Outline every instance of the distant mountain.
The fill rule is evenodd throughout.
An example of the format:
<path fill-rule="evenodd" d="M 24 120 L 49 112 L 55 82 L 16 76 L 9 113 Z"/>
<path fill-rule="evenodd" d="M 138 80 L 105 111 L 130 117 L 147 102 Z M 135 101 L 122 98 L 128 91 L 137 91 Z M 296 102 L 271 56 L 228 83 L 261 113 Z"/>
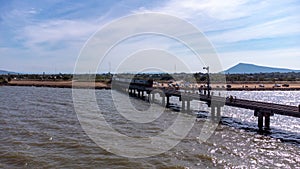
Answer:
<path fill-rule="evenodd" d="M 252 73 L 267 73 L 278 72 L 282 73 L 293 72 L 300 72 L 300 70 L 296 70 L 280 68 L 268 67 L 264 66 L 260 66 L 252 64 L 242 63 L 240 63 L 224 71 L 227 75 L 227 73 L 232 74 L 238 74 L 247 73 L 245 74 Z"/>
<path fill-rule="evenodd" d="M 0 75 L 14 74 L 18 74 L 19 73 L 9 71 L 1 70 L 0 71 Z"/>

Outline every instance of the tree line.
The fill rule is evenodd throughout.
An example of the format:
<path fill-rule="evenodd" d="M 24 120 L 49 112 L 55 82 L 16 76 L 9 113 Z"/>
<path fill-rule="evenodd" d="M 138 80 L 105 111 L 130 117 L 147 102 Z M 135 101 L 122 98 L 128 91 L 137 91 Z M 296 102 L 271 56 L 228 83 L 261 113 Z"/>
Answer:
<path fill-rule="evenodd" d="M 6 83 L 12 80 L 29 80 L 52 81 L 67 81 L 71 80 L 88 81 L 104 82 L 109 83 L 114 75 L 110 73 L 94 74 L 82 74 L 74 76 L 73 74 L 64 74 L 61 73 L 57 74 L 18 74 L 0 75 L 0 83 Z M 226 80 L 228 82 L 246 82 L 244 81 L 253 82 L 260 82 L 269 81 L 267 82 L 274 81 L 272 82 L 279 81 L 300 81 L 300 72 L 296 72 L 282 73 L 276 72 L 274 73 L 264 73 L 242 74 L 231 74 L 213 73 L 209 74 L 210 81 L 213 83 L 218 81 L 223 82 Z M 206 82 L 208 77 L 206 73 L 173 73 L 172 74 L 164 73 L 149 74 L 145 73 L 139 74 L 133 74 L 129 73 L 117 74 L 118 77 L 126 78 L 147 79 L 152 79 L 159 82 L 174 81 L 182 80 L 188 82 L 195 82 L 202 83 Z"/>

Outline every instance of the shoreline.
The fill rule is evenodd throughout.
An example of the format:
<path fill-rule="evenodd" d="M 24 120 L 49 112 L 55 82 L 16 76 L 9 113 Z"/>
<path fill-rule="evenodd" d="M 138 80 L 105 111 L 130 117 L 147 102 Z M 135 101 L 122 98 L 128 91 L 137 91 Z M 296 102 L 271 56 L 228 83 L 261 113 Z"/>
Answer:
<path fill-rule="evenodd" d="M 29 80 L 25 81 L 12 81 L 4 85 L 5 86 L 16 86 L 41 87 L 61 88 L 91 88 L 108 90 L 112 88 L 111 87 L 105 83 L 99 82 L 74 82 L 74 87 L 73 85 L 73 81 L 32 81 Z"/>
<path fill-rule="evenodd" d="M 22 81 L 14 80 L 6 84 L 2 84 L 2 86 L 28 86 L 41 87 L 62 88 L 91 88 L 108 90 L 112 89 L 110 85 L 102 82 L 81 82 L 75 81 L 77 82 L 69 81 L 40 81 L 30 80 Z M 217 88 L 216 85 L 212 84 L 213 90 L 217 90 L 238 91 L 300 91 L 300 84 L 291 84 L 290 87 L 273 87 L 274 84 L 265 84 L 265 87 L 258 87 L 257 88 L 258 84 L 247 84 L 247 87 L 243 86 L 240 84 L 228 84 L 232 86 L 231 88 Z M 74 87 L 73 85 L 74 82 Z"/>

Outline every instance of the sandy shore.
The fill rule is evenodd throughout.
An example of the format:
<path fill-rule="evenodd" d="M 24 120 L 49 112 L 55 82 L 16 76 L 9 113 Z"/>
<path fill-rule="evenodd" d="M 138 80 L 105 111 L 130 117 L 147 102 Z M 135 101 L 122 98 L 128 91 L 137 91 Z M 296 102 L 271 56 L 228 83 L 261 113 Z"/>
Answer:
<path fill-rule="evenodd" d="M 13 80 L 8 83 L 8 85 L 13 86 L 29 86 L 44 87 L 48 87 L 67 88 L 73 88 L 71 87 L 80 88 L 90 88 L 94 87 L 97 89 L 110 89 L 110 85 L 109 87 L 106 83 L 99 82 L 93 83 L 95 82 L 74 82 L 74 87 L 72 81 L 42 81 L 18 80 Z"/>
<path fill-rule="evenodd" d="M 75 82 L 73 87 L 72 85 L 72 81 L 46 81 L 16 80 L 12 80 L 12 81 L 8 83 L 8 85 L 13 86 L 26 86 L 47 87 L 68 88 L 76 87 L 74 88 L 91 88 L 95 87 L 97 89 L 111 89 L 110 85 L 105 84 L 107 83 L 95 82 L 97 83 L 91 82 Z M 274 83 L 268 83 L 264 84 L 264 87 L 259 87 L 259 84 L 255 83 L 242 83 L 238 84 L 234 83 L 235 84 L 227 83 L 232 86 L 231 87 L 231 88 L 226 90 L 300 90 L 300 82 L 295 82 L 291 83 L 287 82 L 281 82 L 276 83 L 281 85 L 281 87 L 274 87 Z M 211 84 L 212 88 L 215 89 L 223 89 L 225 88 L 227 84 Z M 168 87 L 168 86 L 167 82 L 166 84 L 165 82 L 163 86 L 159 85 L 159 87 Z M 198 88 L 202 84 L 198 85 L 191 85 L 195 88 Z M 289 87 L 282 87 L 282 84 L 289 84 Z M 157 85 L 154 86 L 157 87 Z"/>

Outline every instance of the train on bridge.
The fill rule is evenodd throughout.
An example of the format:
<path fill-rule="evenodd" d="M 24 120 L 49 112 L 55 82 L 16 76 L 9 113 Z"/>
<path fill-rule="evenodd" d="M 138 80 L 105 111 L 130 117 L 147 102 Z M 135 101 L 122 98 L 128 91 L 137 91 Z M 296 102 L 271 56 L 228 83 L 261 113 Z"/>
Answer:
<path fill-rule="evenodd" d="M 123 78 L 113 77 L 112 80 L 113 83 L 122 84 L 128 85 L 131 86 L 136 86 L 149 87 L 153 87 L 153 79 L 146 79 L 148 80 L 143 79 L 131 78 L 133 79 Z"/>

